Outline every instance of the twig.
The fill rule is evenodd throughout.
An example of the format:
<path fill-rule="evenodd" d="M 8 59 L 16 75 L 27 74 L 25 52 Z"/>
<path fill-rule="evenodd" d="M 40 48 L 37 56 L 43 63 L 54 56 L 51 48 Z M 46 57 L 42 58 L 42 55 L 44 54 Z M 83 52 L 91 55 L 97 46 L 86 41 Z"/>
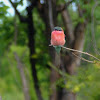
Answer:
<path fill-rule="evenodd" d="M 86 52 L 81 51 L 69 48 L 62 46 L 61 45 L 62 48 L 72 51 L 78 52 L 92 57 L 99 61 L 100 61 L 100 59 L 97 58 L 91 54 L 90 54 Z"/>
<path fill-rule="evenodd" d="M 91 61 L 79 56 L 72 52 L 73 55 L 82 60 L 90 63 L 94 63 L 94 61 Z"/>
<path fill-rule="evenodd" d="M 81 53 L 89 56 L 92 57 L 97 60 L 100 61 L 100 59 L 97 58 L 91 54 L 90 54 L 86 52 L 81 51 L 69 48 L 62 46 L 61 45 L 62 48 L 72 51 Z M 48 45 L 51 46 L 53 45 Z"/>

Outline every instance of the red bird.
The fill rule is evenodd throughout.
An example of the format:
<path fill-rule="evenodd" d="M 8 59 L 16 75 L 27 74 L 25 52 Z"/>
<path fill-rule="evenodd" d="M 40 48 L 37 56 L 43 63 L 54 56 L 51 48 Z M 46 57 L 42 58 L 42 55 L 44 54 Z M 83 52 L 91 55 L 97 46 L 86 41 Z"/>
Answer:
<path fill-rule="evenodd" d="M 51 34 L 51 45 L 56 46 L 63 46 L 65 43 L 65 35 L 63 29 L 60 27 L 55 27 Z"/>

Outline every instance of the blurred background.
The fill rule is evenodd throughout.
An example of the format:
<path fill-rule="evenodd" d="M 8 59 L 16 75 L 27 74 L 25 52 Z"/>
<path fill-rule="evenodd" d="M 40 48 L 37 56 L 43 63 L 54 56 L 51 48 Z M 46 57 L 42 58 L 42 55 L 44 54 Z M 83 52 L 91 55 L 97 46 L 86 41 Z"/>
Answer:
<path fill-rule="evenodd" d="M 97 60 L 89 56 L 76 52 L 72 52 L 66 49 L 62 49 L 60 55 L 56 53 L 54 48 L 49 46 L 51 33 L 55 26 L 59 26 L 63 29 L 66 36 L 66 44 L 63 46 L 78 50 L 90 53 L 91 54 L 98 58 L 100 58 L 100 28 L 100 0 L 0 0 L 0 97 L 3 100 L 100 100 L 100 64 L 98 64 Z M 78 57 L 83 57 L 87 60 L 90 60 L 90 62 L 84 61 Z"/>

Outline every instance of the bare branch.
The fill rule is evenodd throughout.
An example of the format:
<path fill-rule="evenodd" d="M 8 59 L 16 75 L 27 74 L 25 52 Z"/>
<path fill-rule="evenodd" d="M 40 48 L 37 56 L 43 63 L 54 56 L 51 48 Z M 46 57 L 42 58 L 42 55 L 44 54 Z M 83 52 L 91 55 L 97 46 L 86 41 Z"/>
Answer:
<path fill-rule="evenodd" d="M 13 7 L 20 20 L 22 22 L 27 22 L 27 17 L 26 19 L 23 15 L 22 17 L 14 4 L 11 0 L 9 0 L 9 1 Z"/>
<path fill-rule="evenodd" d="M 74 0 L 69 0 L 67 3 L 59 5 L 57 8 L 57 12 L 60 12 L 66 9 Z"/>
<path fill-rule="evenodd" d="M 91 54 L 90 54 L 86 52 L 81 51 L 69 48 L 62 46 L 61 45 L 62 48 L 72 51 L 76 52 L 87 55 L 94 58 L 95 59 L 99 61 L 100 61 L 100 59 L 99 59 Z M 52 46 L 54 45 L 50 45 L 48 46 Z"/>
<path fill-rule="evenodd" d="M 79 56 L 72 52 L 73 55 L 82 60 L 90 63 L 94 63 L 94 61 L 91 61 Z"/>
<path fill-rule="evenodd" d="M 78 52 L 89 56 L 92 57 L 97 60 L 100 61 L 100 59 L 97 58 L 91 54 L 87 53 L 88 52 L 84 52 L 77 50 L 73 49 L 64 47 L 65 46 L 61 46 L 61 47 L 66 49 L 72 51 Z"/>

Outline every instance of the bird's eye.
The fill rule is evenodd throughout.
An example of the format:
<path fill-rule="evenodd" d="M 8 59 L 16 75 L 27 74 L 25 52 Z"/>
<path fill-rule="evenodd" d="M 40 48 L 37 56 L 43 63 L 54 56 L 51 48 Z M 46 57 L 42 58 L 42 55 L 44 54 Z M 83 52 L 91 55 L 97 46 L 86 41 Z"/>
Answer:
<path fill-rule="evenodd" d="M 57 29 L 53 29 L 56 31 L 57 31 Z"/>

